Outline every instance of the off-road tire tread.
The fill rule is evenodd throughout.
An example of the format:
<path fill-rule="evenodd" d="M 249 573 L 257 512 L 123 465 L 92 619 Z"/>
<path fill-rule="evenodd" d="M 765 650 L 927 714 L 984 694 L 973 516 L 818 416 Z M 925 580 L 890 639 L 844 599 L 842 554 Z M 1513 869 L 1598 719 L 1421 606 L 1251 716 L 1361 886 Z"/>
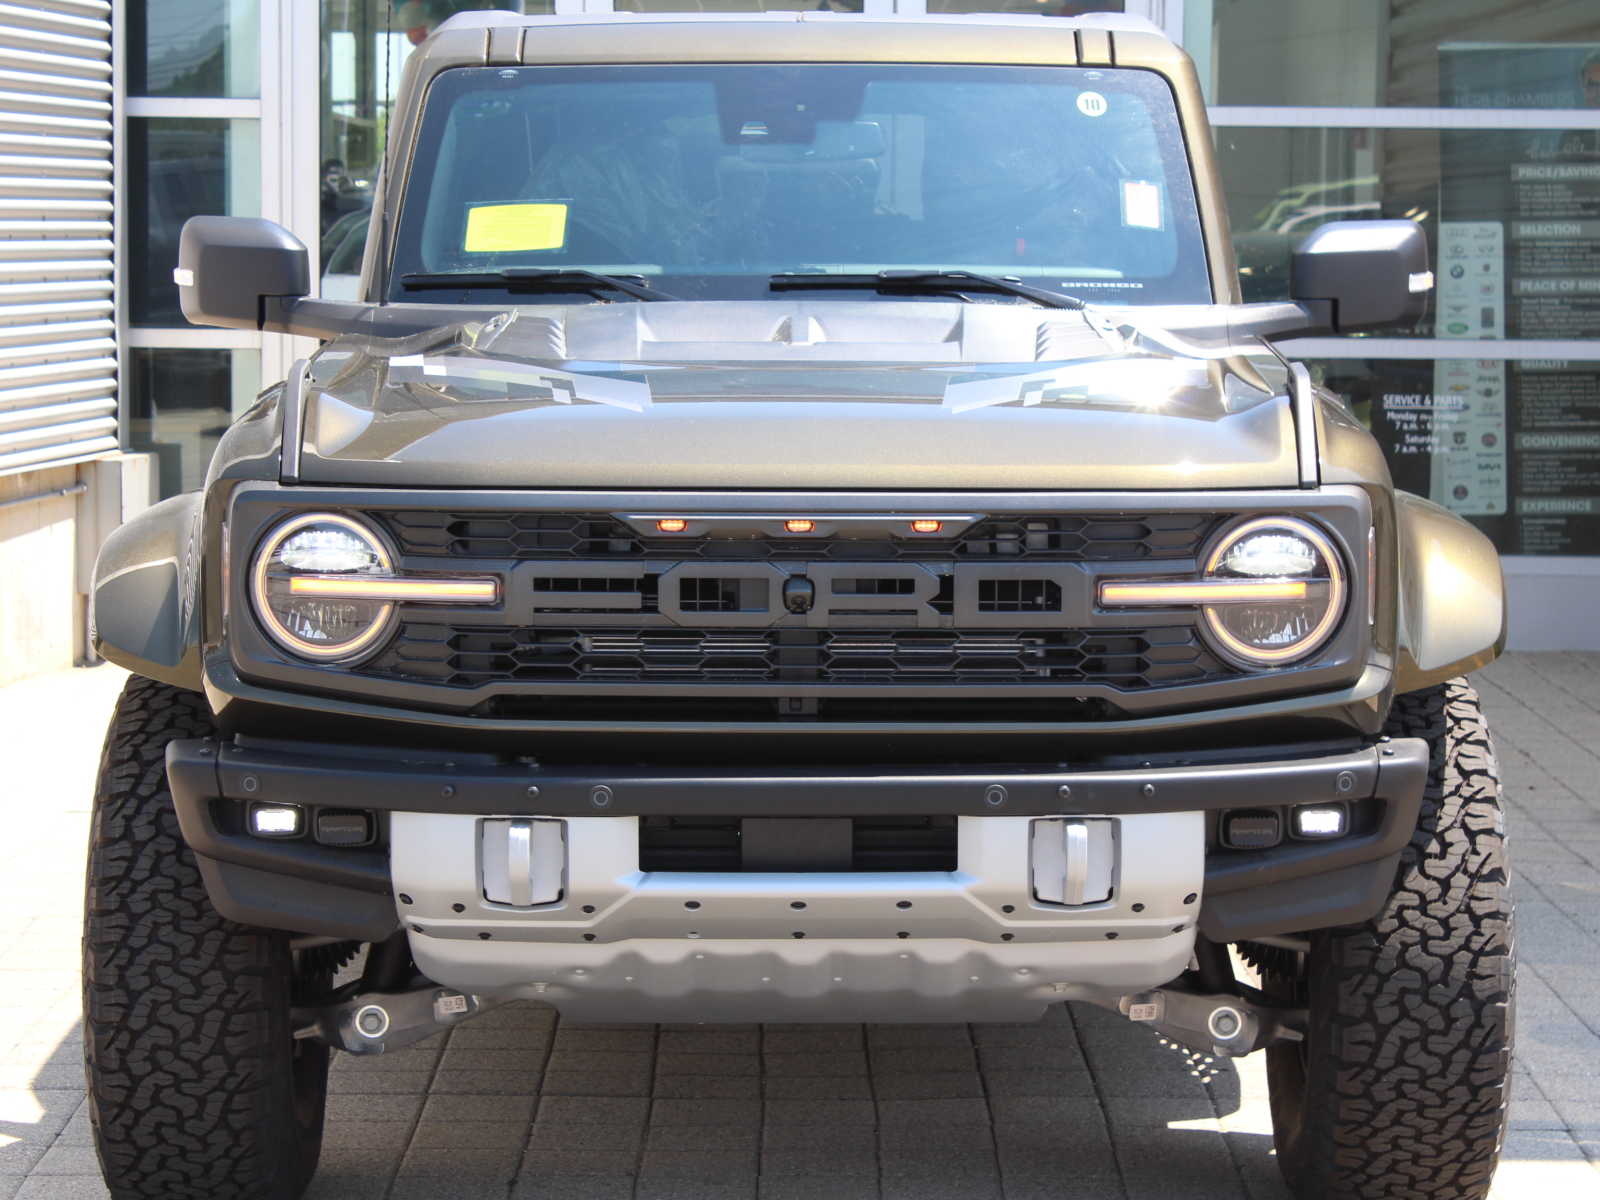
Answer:
<path fill-rule="evenodd" d="M 211 715 L 201 695 L 135 676 L 120 699 L 104 745 L 91 832 L 83 952 L 86 1074 L 89 1110 L 98 1152 L 113 1200 L 292 1200 L 301 1194 L 315 1165 L 321 1135 L 296 1119 L 287 1048 L 292 962 L 285 936 L 228 922 L 212 908 L 194 858 L 181 837 L 166 779 L 164 756 L 168 741 L 214 734 Z"/>
<path fill-rule="evenodd" d="M 1488 1194 L 1505 1129 L 1514 1005 L 1512 914 L 1496 759 L 1475 690 L 1461 678 L 1430 689 L 1396 697 L 1387 729 L 1390 736 L 1426 738 L 1431 746 L 1430 769 L 1418 827 L 1403 855 L 1391 896 L 1382 911 L 1366 924 L 1315 934 L 1308 975 L 1314 1010 L 1308 1079 L 1301 1125 L 1287 1146 L 1279 1129 L 1280 1159 L 1301 1200 L 1480 1200 Z"/>

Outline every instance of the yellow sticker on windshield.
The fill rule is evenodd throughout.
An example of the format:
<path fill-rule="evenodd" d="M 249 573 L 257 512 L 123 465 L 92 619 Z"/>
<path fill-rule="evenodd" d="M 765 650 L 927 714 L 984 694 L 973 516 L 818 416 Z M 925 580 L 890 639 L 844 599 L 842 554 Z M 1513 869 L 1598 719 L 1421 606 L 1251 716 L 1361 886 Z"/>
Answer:
<path fill-rule="evenodd" d="M 568 205 L 558 203 L 511 203 L 474 206 L 469 210 L 463 248 L 467 253 L 486 253 L 559 249 L 565 244 Z"/>

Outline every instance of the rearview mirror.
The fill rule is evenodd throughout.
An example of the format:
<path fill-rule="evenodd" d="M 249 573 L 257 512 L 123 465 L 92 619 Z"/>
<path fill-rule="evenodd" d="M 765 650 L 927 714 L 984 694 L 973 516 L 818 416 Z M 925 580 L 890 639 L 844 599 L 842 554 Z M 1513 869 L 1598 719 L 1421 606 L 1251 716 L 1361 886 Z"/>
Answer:
<path fill-rule="evenodd" d="M 1349 220 L 1323 224 L 1292 252 L 1290 290 L 1291 298 L 1320 312 L 1326 306 L 1326 329 L 1339 335 L 1415 324 L 1426 311 L 1428 293 L 1433 289 L 1426 237 L 1419 224 L 1410 220 Z M 1299 337 L 1316 331 L 1307 328 Z"/>

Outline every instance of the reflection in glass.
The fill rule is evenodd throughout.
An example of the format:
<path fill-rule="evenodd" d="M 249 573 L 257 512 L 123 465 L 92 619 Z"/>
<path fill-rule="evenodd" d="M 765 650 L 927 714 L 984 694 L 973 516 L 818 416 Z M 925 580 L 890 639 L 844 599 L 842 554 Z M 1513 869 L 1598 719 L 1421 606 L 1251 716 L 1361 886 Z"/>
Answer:
<path fill-rule="evenodd" d="M 128 315 L 133 325 L 186 326 L 171 275 L 177 260 L 178 241 L 183 223 L 191 216 L 205 214 L 260 215 L 259 121 L 193 118 L 131 118 L 126 125 L 128 227 L 140 234 L 128 240 Z"/>
<path fill-rule="evenodd" d="M 1218 163 L 1225 185 L 1243 296 L 1246 301 L 1283 299 L 1288 296 L 1290 252 L 1297 243 L 1324 222 L 1346 219 L 1407 218 L 1419 221 L 1435 243 L 1439 174 L 1439 135 L 1436 131 L 1299 128 L 1219 127 L 1215 132 Z"/>
<path fill-rule="evenodd" d="M 450 70 L 432 84 L 398 237 L 395 299 L 463 295 L 449 279 L 404 280 L 404 275 L 539 266 L 658 276 L 661 292 L 688 298 L 768 298 L 775 282 L 792 291 L 810 274 L 868 275 L 887 268 L 952 269 L 1021 277 L 1043 287 L 1127 303 L 1201 302 L 1210 297 L 1194 195 L 1170 91 L 1150 72 L 1107 68 L 831 64 L 478 68 Z"/>
<path fill-rule="evenodd" d="M 371 213 L 363 208 L 346 214 L 323 234 L 320 256 L 322 274 L 318 293 L 323 299 L 340 300 L 354 300 L 359 298 L 359 279 Z"/>
<path fill-rule="evenodd" d="M 130 449 L 155 453 L 162 498 L 201 487 L 216 444 L 233 417 L 250 407 L 260 387 L 260 352 L 255 350 L 134 349 L 129 353 L 128 376 L 124 382 L 129 416 Z"/>
<path fill-rule="evenodd" d="M 451 16 L 465 11 L 498 10 L 535 14 L 553 13 L 553 0 L 322 0 L 321 230 L 325 236 L 343 217 L 370 208 L 387 134 L 387 122 L 398 88 L 400 72 L 412 49 Z"/>
<path fill-rule="evenodd" d="M 1427 231 L 1437 279 L 1433 311 L 1413 334 L 1477 340 L 1505 338 L 1588 339 L 1600 336 L 1600 151 L 1596 130 L 1451 129 L 1447 130 L 1220 127 L 1215 135 L 1245 300 L 1286 298 L 1290 252 L 1300 239 L 1328 220 L 1378 218 L 1413 218 Z"/>
<path fill-rule="evenodd" d="M 1346 397 L 1383 446 L 1396 486 L 1432 500 L 1483 528 L 1503 554 L 1590 555 L 1600 553 L 1600 359 L 1508 360 L 1452 358 L 1322 360 L 1309 364 L 1317 381 Z"/>
<path fill-rule="evenodd" d="M 259 95 L 259 23 L 258 0 L 127 0 L 125 17 L 128 52 L 127 94 L 134 96 L 180 97 L 255 97 Z"/>
<path fill-rule="evenodd" d="M 1600 50 L 1600 7 L 1591 0 L 1481 0 L 1466 6 L 1455 0 L 1410 0 L 1400 5 L 1370 0 L 1188 0 L 1183 8 L 1185 45 L 1197 63 L 1211 104 L 1262 105 L 1548 108 L 1600 107 L 1600 86 L 1584 88 L 1591 53 Z M 1498 58 L 1464 87 L 1451 76 L 1450 51 L 1465 47 L 1491 52 Z"/>

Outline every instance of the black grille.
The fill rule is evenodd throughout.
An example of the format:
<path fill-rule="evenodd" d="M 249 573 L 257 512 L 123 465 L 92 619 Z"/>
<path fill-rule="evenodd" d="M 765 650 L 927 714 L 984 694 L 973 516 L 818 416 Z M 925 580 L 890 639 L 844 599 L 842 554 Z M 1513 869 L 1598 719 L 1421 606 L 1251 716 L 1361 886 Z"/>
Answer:
<path fill-rule="evenodd" d="M 851 818 L 851 871 L 948 871 L 957 869 L 957 825 L 954 817 L 902 817 L 885 816 Z M 746 871 L 741 844 L 741 817 L 684 817 L 648 816 L 640 819 L 640 869 L 646 871 L 686 872 L 705 871 Z"/>
<path fill-rule="evenodd" d="M 607 514 L 544 514 L 525 512 L 446 512 L 406 510 L 380 514 L 404 555 L 516 560 L 539 559 L 575 559 L 846 560 L 881 561 L 904 558 L 926 561 L 1106 561 L 1193 558 L 1222 517 L 1213 513 L 1157 513 L 1096 515 L 1021 515 L 984 518 L 958 537 L 868 538 L 853 536 L 780 538 L 643 537 Z"/>
<path fill-rule="evenodd" d="M 370 674 L 463 688 L 493 683 L 737 683 L 936 684 L 1044 683 L 1099 684 L 1130 690 L 1206 682 L 1232 674 L 1198 640 L 1192 627 L 1110 631 L 1038 629 L 1006 631 L 755 629 L 751 630 L 486 628 L 407 624 L 389 648 L 361 669 Z"/>

